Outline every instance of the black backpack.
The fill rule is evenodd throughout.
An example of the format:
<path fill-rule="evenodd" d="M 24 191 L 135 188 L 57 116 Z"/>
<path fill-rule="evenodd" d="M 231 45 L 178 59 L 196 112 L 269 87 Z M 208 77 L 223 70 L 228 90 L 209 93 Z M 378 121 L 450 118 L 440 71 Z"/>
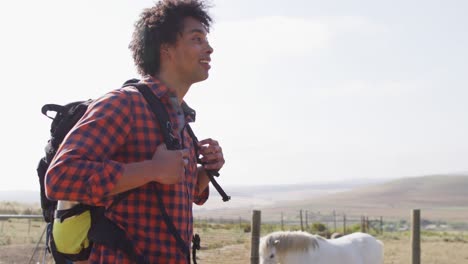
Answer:
<path fill-rule="evenodd" d="M 73 102 L 65 105 L 47 104 L 42 107 L 41 112 L 48 117 L 53 120 L 50 129 L 51 136 L 45 148 L 45 156 L 40 159 L 37 170 L 40 186 L 40 195 L 43 218 L 47 224 L 46 245 L 47 250 L 52 254 L 56 263 L 61 264 L 71 261 L 86 260 L 89 256 L 93 241 L 126 252 L 136 263 L 147 263 L 145 256 L 138 256 L 132 243 L 127 238 L 124 231 L 104 216 L 104 208 L 80 204 L 69 210 L 57 210 L 57 201 L 49 200 L 45 194 L 45 175 L 50 164 L 64 138 L 85 113 L 89 105 L 94 100 L 90 100 Z M 91 219 L 91 226 L 88 232 L 88 238 L 91 245 L 77 254 L 65 254 L 58 251 L 56 247 L 52 231 L 55 218 L 59 218 L 62 221 L 69 217 L 78 215 L 88 210 L 90 211 Z M 163 134 L 165 143 L 168 149 L 179 149 L 180 145 L 177 139 L 172 136 L 170 119 L 166 109 L 150 89 L 145 84 L 139 83 L 137 79 L 132 79 L 125 82 L 122 87 L 133 86 L 140 91 L 156 115 Z M 186 254 L 190 262 L 189 250 L 167 213 L 164 206 L 160 192 L 156 192 L 160 211 L 169 230 L 175 238 L 179 249 Z M 230 199 L 212 176 L 219 176 L 218 171 L 208 171 L 209 178 L 213 185 L 222 196 L 224 202 Z M 198 154 L 197 139 L 188 123 L 187 128 Z M 113 202 L 115 204 L 125 197 L 131 191 L 127 191 L 116 196 Z M 197 234 L 197 243 L 193 243 L 193 254 L 196 248 L 199 248 L 199 238 Z M 184 112 L 193 111 L 184 102 L 183 107 Z M 47 112 L 56 112 L 55 117 L 49 116 Z M 201 162 L 197 154 L 197 163 Z"/>

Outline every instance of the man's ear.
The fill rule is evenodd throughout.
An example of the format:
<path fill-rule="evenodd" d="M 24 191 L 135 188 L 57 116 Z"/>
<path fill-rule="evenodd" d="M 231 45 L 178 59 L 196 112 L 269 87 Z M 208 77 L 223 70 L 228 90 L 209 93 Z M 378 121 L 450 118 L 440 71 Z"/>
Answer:
<path fill-rule="evenodd" d="M 166 59 L 170 58 L 170 46 L 167 44 L 161 44 L 160 49 L 160 55 L 161 57 Z"/>

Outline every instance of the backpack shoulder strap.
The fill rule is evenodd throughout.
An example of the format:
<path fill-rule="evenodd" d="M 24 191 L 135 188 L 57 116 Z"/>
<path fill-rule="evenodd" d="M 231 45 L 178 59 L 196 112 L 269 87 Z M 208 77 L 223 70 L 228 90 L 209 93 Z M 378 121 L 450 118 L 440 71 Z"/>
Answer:
<path fill-rule="evenodd" d="M 132 79 L 127 81 L 126 81 L 122 87 L 133 86 L 142 94 L 154 113 L 160 125 L 161 131 L 163 134 L 164 140 L 168 149 L 180 149 L 180 143 L 174 136 L 172 133 L 172 124 L 170 121 L 169 115 L 165 107 L 162 103 L 146 84 L 138 82 L 138 79 Z M 170 233 L 172 233 L 179 248 L 190 260 L 190 250 L 187 244 L 183 240 L 170 218 L 164 206 L 162 197 L 160 192 L 156 192 L 159 208 Z M 208 175 L 213 185 L 222 196 L 224 201 L 230 200 L 230 196 L 228 196 L 214 178 L 213 175 L 219 176 L 218 171 L 208 171 Z M 197 155 L 197 163 L 202 163 L 198 156 L 198 140 L 190 126 L 187 124 L 187 130 L 191 138 L 192 138 Z M 193 116 L 195 116 L 194 110 L 189 108 L 185 103 L 182 106 L 184 111 L 190 111 Z"/>
<path fill-rule="evenodd" d="M 133 86 L 137 88 L 144 97 L 152 109 L 157 118 L 161 128 L 164 138 L 164 140 L 168 149 L 179 149 L 181 146 L 177 139 L 173 136 L 172 131 L 172 125 L 170 121 L 168 112 L 162 103 L 150 89 L 147 85 L 140 83 L 138 79 L 130 79 L 124 83 L 123 87 L 129 86 Z M 220 176 L 219 172 L 214 170 L 208 170 L 207 173 L 210 180 L 215 188 L 222 197 L 222 200 L 225 202 L 231 199 L 217 182 L 214 176 Z M 189 124 L 186 124 L 187 131 L 192 139 L 195 149 L 197 157 L 197 163 L 202 164 L 198 154 L 199 152 L 198 144 L 198 140 Z M 189 114 L 195 119 L 195 111 L 188 106 L 184 101 L 182 104 L 183 111 Z"/>
<path fill-rule="evenodd" d="M 129 80 L 123 86 L 132 86 L 136 87 L 138 91 L 142 94 L 145 99 L 150 106 L 158 121 L 160 125 L 163 135 L 165 143 L 168 149 L 180 149 L 180 144 L 178 140 L 173 136 L 172 131 L 172 123 L 170 122 L 169 115 L 166 109 L 162 103 L 150 89 L 146 84 L 140 83 L 134 83 Z M 175 239 L 178 247 L 182 252 L 185 255 L 190 259 L 190 250 L 188 245 L 182 238 L 176 228 L 173 222 L 168 214 L 164 205 L 162 196 L 161 192 L 157 191 L 156 194 L 158 201 L 158 206 L 161 213 L 168 229 Z"/>
<path fill-rule="evenodd" d="M 168 113 L 165 107 L 160 100 L 150 89 L 146 84 L 140 83 L 133 83 L 132 86 L 136 87 L 138 91 L 142 94 L 145 99 L 150 106 L 157 119 L 159 123 L 161 128 L 161 132 L 163 135 L 164 141 L 168 149 L 180 149 L 181 147 L 179 140 L 173 135 L 172 130 L 172 124 Z"/>

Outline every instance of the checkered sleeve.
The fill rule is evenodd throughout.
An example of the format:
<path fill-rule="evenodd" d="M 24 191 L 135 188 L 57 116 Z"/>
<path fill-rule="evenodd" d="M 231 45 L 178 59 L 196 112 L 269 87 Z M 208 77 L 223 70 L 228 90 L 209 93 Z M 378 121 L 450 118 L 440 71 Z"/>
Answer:
<path fill-rule="evenodd" d="M 209 187 L 207 186 L 203 192 L 199 194 L 194 197 L 194 203 L 198 205 L 202 205 L 208 200 L 209 194 Z"/>
<path fill-rule="evenodd" d="M 83 203 L 94 205 L 99 205 L 114 187 L 123 172 L 122 164 L 111 159 L 112 154 L 124 143 L 131 126 L 131 98 L 122 90 L 115 90 L 96 100 L 89 106 L 87 111 L 65 138 L 50 166 L 46 175 L 46 192 L 49 199 L 77 201 Z"/>

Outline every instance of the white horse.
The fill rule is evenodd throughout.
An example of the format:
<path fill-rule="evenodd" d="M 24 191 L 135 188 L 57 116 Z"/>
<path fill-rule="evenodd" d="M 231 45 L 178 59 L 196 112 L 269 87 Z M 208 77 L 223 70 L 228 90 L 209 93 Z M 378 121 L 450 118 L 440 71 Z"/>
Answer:
<path fill-rule="evenodd" d="M 330 239 L 336 239 L 343 236 L 343 234 L 342 233 L 334 232 L 335 233 L 331 234 Z"/>
<path fill-rule="evenodd" d="M 383 264 L 383 243 L 372 236 L 364 233 L 354 233 L 335 239 L 328 240 L 322 237 L 299 231 L 282 231 L 275 232 L 261 238 L 259 251 L 261 264 Z"/>

